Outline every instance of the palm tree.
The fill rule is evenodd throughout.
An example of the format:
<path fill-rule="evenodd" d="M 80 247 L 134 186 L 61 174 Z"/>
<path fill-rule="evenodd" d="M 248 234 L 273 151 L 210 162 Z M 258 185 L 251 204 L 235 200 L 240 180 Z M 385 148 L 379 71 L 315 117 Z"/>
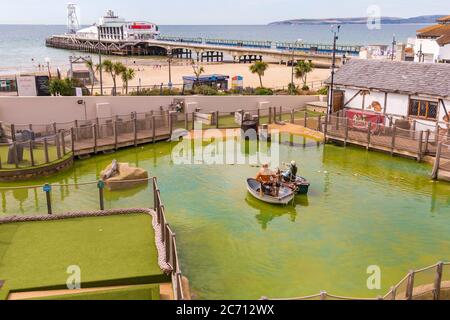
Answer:
<path fill-rule="evenodd" d="M 136 76 L 135 71 L 133 68 L 126 68 L 125 70 L 121 75 L 122 81 L 125 87 L 126 95 L 128 95 L 128 89 L 129 81 L 132 81 L 135 77 Z"/>
<path fill-rule="evenodd" d="M 299 61 L 296 66 L 294 71 L 296 79 L 301 79 L 303 82 L 303 90 L 307 90 L 309 89 L 306 83 L 307 83 L 307 77 L 308 73 L 312 72 L 314 68 L 314 66 L 310 59 L 307 61 Z"/>
<path fill-rule="evenodd" d="M 105 60 L 102 64 L 103 67 L 105 71 L 106 72 L 110 73 L 111 76 L 113 81 L 113 93 L 114 97 L 116 95 L 117 87 L 116 78 L 122 74 L 126 70 L 126 66 L 124 65 L 120 62 L 113 62 L 110 60 Z"/>
<path fill-rule="evenodd" d="M 269 66 L 266 62 L 260 61 L 258 61 L 251 65 L 250 68 L 251 73 L 256 74 L 258 74 L 260 82 L 260 87 L 263 88 L 262 78 L 264 75 Z"/>
<path fill-rule="evenodd" d="M 99 66 L 94 64 L 92 61 L 93 60 L 87 60 L 85 64 L 89 71 L 91 75 L 91 90 L 90 92 L 92 97 L 93 94 L 95 78 L 95 73 L 99 68 Z"/>

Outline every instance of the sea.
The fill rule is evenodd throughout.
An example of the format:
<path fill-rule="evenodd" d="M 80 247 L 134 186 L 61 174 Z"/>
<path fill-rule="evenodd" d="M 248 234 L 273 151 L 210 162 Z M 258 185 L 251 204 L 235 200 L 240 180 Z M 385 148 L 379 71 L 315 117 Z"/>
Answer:
<path fill-rule="evenodd" d="M 62 25 L 0 25 L 0 75 L 12 74 L 20 72 L 35 71 L 37 66 L 45 63 L 46 58 L 50 59 L 50 64 L 65 68 L 69 66 L 69 56 L 81 54 L 67 50 L 48 48 L 44 44 L 47 36 L 66 33 L 66 26 Z M 162 25 L 160 28 L 161 34 L 170 36 L 214 38 L 245 40 L 296 41 L 300 39 L 305 43 L 331 44 L 333 37 L 330 25 L 325 25 L 203 25 Z M 421 24 L 398 24 L 382 25 L 380 29 L 370 29 L 364 24 L 359 25 L 343 25 L 340 32 L 338 44 L 360 45 L 379 44 L 391 44 L 395 34 L 396 41 L 406 43 L 408 38 L 414 37 L 417 30 L 425 26 Z"/>

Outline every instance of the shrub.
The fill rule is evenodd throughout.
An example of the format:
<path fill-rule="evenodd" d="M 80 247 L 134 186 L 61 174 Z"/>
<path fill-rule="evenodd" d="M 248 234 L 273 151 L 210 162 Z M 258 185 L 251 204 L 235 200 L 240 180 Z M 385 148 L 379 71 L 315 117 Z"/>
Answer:
<path fill-rule="evenodd" d="M 328 87 L 323 87 L 317 91 L 317 94 L 322 95 L 328 95 Z"/>
<path fill-rule="evenodd" d="M 201 86 L 196 86 L 194 89 L 194 93 L 196 94 L 210 96 L 218 95 L 219 93 L 219 91 L 217 89 L 210 86 L 203 85 Z"/>
<path fill-rule="evenodd" d="M 273 90 L 269 89 L 270 88 L 266 88 L 258 87 L 260 88 L 256 88 L 255 93 L 257 95 L 274 95 Z"/>

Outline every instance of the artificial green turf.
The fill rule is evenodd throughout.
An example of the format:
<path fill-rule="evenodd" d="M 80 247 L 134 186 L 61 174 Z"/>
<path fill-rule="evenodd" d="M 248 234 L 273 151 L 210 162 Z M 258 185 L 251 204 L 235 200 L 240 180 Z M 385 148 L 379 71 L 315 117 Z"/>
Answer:
<path fill-rule="evenodd" d="M 151 216 L 141 214 L 116 216 L 80 218 L 43 222 L 26 222 L 0 225 L 0 279 L 5 280 L 11 292 L 58 289 L 65 289 L 68 276 L 67 267 L 75 265 L 81 268 L 81 288 L 121 285 L 130 285 L 147 284 L 169 282 L 168 278 L 159 268 L 155 243 L 154 231 L 151 225 Z"/>
<path fill-rule="evenodd" d="M 8 154 L 9 150 L 8 146 L 2 145 L 0 148 L 0 152 L 1 170 L 7 170 L 16 169 L 16 164 L 7 164 L 8 158 Z M 38 147 L 33 149 L 34 164 L 35 166 L 33 168 L 45 166 L 47 164 L 45 160 L 45 153 L 43 148 Z M 19 169 L 31 168 L 31 158 L 30 151 L 29 147 L 25 146 L 23 153 L 23 161 L 19 163 Z M 48 149 L 49 159 L 49 163 L 56 162 L 58 159 L 57 154 L 57 150 L 55 146 L 49 146 Z M 64 160 L 68 157 L 61 154 L 61 159 L 58 160 L 60 161 Z"/>
<path fill-rule="evenodd" d="M 158 285 L 142 285 L 137 287 L 98 291 L 96 292 L 83 293 L 68 295 L 63 295 L 30 299 L 28 300 L 109 300 L 146 300 L 144 301 L 153 300 L 160 300 L 160 290 Z"/>

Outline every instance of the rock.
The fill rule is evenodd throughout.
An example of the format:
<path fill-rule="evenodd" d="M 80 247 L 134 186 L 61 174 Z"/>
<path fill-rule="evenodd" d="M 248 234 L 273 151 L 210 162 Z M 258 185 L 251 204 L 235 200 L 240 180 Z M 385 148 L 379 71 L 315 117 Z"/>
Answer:
<path fill-rule="evenodd" d="M 112 191 L 117 190 L 121 190 L 131 188 L 137 186 L 137 185 L 148 184 L 149 175 L 147 171 L 141 168 L 132 167 L 127 163 L 116 163 L 118 170 L 113 176 L 104 180 L 107 188 Z M 109 173 L 115 163 L 111 163 L 106 169 L 100 173 L 102 177 Z"/>

